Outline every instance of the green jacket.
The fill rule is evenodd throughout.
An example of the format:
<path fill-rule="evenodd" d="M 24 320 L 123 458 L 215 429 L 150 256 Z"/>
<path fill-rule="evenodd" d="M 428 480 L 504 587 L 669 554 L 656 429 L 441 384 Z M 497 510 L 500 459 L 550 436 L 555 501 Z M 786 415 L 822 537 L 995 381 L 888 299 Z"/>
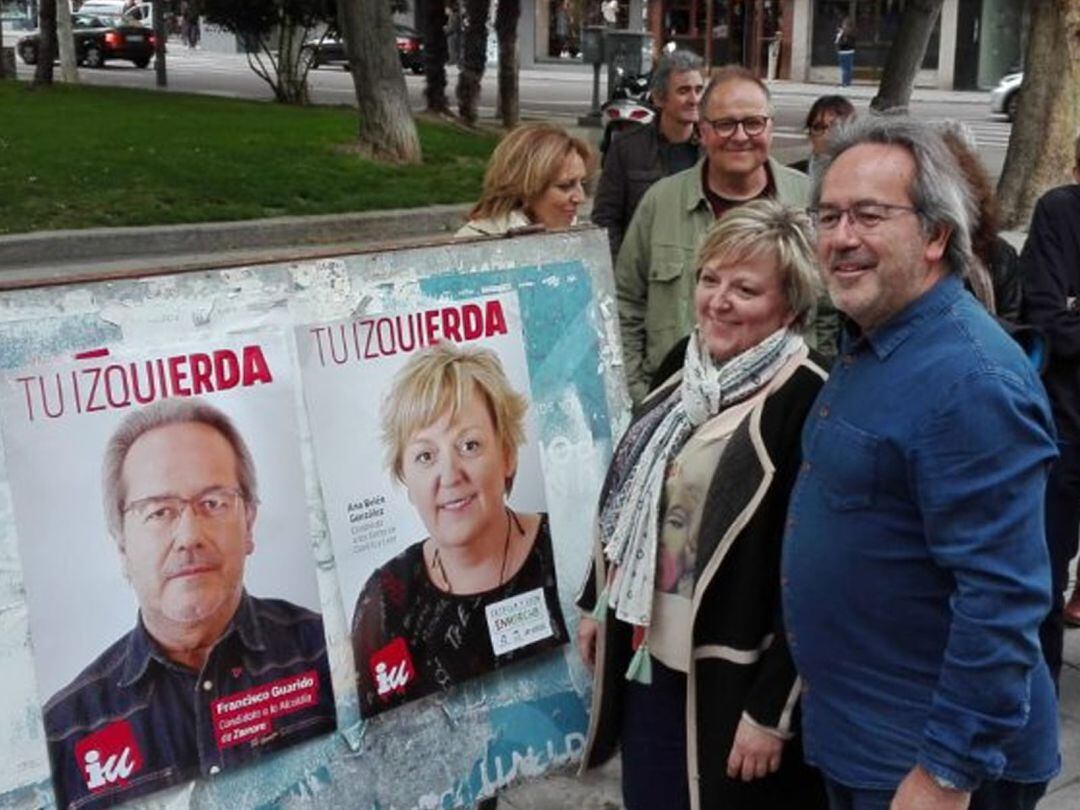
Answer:
<path fill-rule="evenodd" d="M 695 322 L 693 307 L 694 261 L 699 242 L 715 219 L 702 187 L 703 160 L 693 167 L 658 181 L 646 192 L 629 225 L 614 267 L 623 354 L 629 392 L 634 403 L 640 402 L 648 391 L 653 376 L 672 347 L 690 332 Z M 804 174 L 785 167 L 770 158 L 769 163 L 778 201 L 803 209 L 809 204 L 809 180 Z M 807 337 L 808 343 L 826 354 L 835 353 L 835 310 L 832 314 L 831 327 L 819 317 Z"/>

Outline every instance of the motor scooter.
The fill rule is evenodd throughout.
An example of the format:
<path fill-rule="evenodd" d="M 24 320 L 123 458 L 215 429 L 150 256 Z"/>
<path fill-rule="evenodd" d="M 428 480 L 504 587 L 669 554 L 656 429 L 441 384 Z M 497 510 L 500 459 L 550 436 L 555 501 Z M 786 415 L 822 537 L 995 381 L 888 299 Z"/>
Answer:
<path fill-rule="evenodd" d="M 613 140 L 628 131 L 651 124 L 657 113 L 650 103 L 649 92 L 651 81 L 651 72 L 643 74 L 629 74 L 621 67 L 615 67 L 616 79 L 611 99 L 601 106 L 601 118 L 604 130 L 600 146 L 601 155 L 604 157 Z"/>

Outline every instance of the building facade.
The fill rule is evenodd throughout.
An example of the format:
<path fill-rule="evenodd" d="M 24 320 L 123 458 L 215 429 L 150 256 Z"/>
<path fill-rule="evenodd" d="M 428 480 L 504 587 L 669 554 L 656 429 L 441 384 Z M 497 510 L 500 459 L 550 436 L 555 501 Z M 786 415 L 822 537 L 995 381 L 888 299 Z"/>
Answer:
<path fill-rule="evenodd" d="M 842 18 L 850 16 L 856 31 L 856 81 L 878 82 L 907 0 L 524 0 L 519 33 L 522 67 L 580 63 L 580 31 L 584 25 L 604 24 L 623 29 L 649 31 L 657 49 L 670 41 L 701 54 L 712 66 L 734 62 L 746 65 L 764 77 L 830 84 L 840 83 L 834 40 Z M 945 0 L 917 80 L 917 85 L 947 89 L 991 88 L 1001 76 L 1021 63 L 1031 0 Z"/>

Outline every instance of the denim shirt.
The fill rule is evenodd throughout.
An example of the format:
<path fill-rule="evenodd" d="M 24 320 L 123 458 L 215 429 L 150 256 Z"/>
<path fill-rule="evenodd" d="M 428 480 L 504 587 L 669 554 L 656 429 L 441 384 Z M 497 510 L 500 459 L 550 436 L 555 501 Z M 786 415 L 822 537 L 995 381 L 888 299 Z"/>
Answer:
<path fill-rule="evenodd" d="M 803 428 L 803 464 L 790 503 L 783 561 L 783 602 L 793 657 L 804 682 L 803 713 L 805 756 L 836 781 L 854 788 L 893 790 L 915 764 L 968 791 L 987 779 L 1044 782 L 1059 769 L 1055 693 L 1040 652 L 1037 630 L 1050 605 L 1049 569 L 1044 534 L 1043 500 L 1048 467 L 1056 455 L 1054 429 L 1044 388 L 1022 352 L 966 291 L 958 278 L 949 275 L 871 334 L 843 339 L 839 357 Z"/>
<path fill-rule="evenodd" d="M 47 740 L 58 808 L 104 808 L 201 776 L 209 776 L 335 729 L 336 717 L 321 617 L 316 613 L 282 600 L 257 599 L 245 593 L 235 616 L 199 672 L 171 661 L 147 632 L 140 617 L 135 628 L 111 646 L 67 686 L 50 699 L 44 709 Z"/>

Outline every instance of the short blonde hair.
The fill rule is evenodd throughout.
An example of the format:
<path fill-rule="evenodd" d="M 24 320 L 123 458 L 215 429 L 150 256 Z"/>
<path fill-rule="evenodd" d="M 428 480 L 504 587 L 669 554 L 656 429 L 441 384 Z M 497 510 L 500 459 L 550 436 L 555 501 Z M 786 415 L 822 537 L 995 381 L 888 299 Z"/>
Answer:
<path fill-rule="evenodd" d="M 517 127 L 503 138 L 492 153 L 485 174 L 481 198 L 469 214 L 470 220 L 505 216 L 518 209 L 524 210 L 557 180 L 565 159 L 575 153 L 580 156 L 586 167 L 586 184 L 591 179 L 596 163 L 594 151 L 585 141 L 570 135 L 560 127 L 545 123 L 533 123 Z"/>
<path fill-rule="evenodd" d="M 395 376 L 390 392 L 382 404 L 381 425 L 386 467 L 398 481 L 403 481 L 403 458 L 405 449 L 414 434 L 437 421 L 448 412 L 452 420 L 457 416 L 474 390 L 480 395 L 487 407 L 503 451 L 507 458 L 516 460 L 518 449 L 525 440 L 524 416 L 528 407 L 527 399 L 512 388 L 496 354 L 489 349 L 458 346 L 448 342 L 442 342 L 416 353 Z"/>
<path fill-rule="evenodd" d="M 698 275 L 704 263 L 717 260 L 724 264 L 771 252 L 775 257 L 790 310 L 796 317 L 793 325 L 801 332 L 805 329 L 822 289 L 815 253 L 812 226 L 806 213 L 770 199 L 761 199 L 748 202 L 730 210 L 711 226 L 699 247 L 696 262 Z"/>

